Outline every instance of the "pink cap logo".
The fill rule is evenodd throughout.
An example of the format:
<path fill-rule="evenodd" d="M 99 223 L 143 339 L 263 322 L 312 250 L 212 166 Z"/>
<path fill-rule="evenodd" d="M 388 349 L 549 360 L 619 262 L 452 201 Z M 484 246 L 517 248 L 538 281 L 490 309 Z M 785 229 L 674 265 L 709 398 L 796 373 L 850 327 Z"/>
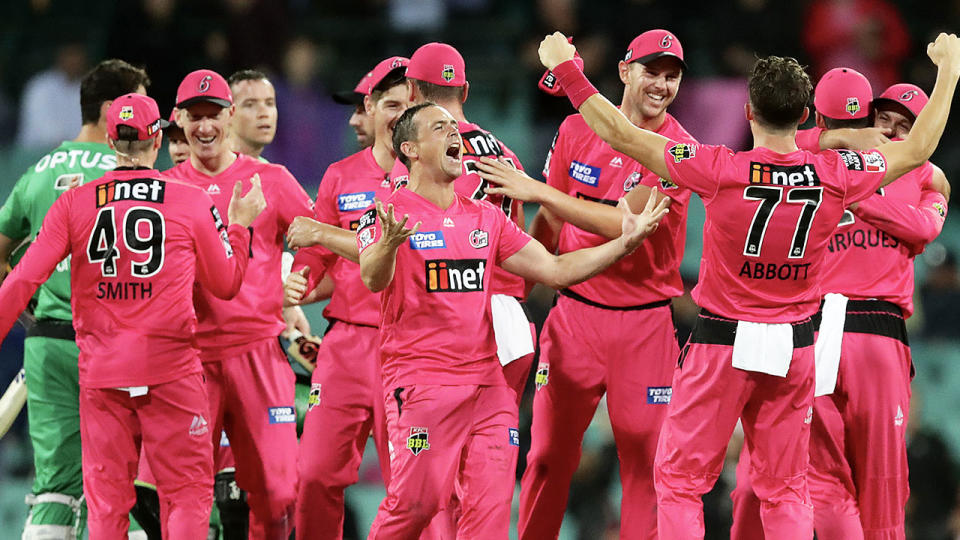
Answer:
<path fill-rule="evenodd" d="M 661 48 L 666 49 L 671 48 L 674 37 L 670 34 L 665 34 L 661 39 L 659 44 Z"/>
<path fill-rule="evenodd" d="M 452 81 L 455 77 L 455 69 L 453 65 L 448 64 L 444 64 L 443 69 L 441 75 L 444 81 L 448 82 L 448 83 Z"/>
<path fill-rule="evenodd" d="M 207 75 L 202 78 L 198 85 L 197 90 L 199 93 L 203 93 L 210 89 L 212 77 L 211 75 Z"/>
<path fill-rule="evenodd" d="M 395 59 L 394 59 L 391 64 L 391 69 L 396 68 L 401 66 L 401 62 L 399 58 Z"/>
<path fill-rule="evenodd" d="M 132 106 L 123 106 L 120 111 L 118 116 L 121 121 L 126 121 L 130 120 L 134 118 L 134 110 Z"/>
<path fill-rule="evenodd" d="M 856 115 L 861 109 L 858 98 L 856 97 L 848 97 L 845 109 L 848 113 L 852 116 Z"/>
<path fill-rule="evenodd" d="M 916 90 L 910 89 L 912 90 L 908 90 L 899 96 L 899 100 L 904 102 L 908 102 L 912 100 L 916 96 L 920 93 Z"/>

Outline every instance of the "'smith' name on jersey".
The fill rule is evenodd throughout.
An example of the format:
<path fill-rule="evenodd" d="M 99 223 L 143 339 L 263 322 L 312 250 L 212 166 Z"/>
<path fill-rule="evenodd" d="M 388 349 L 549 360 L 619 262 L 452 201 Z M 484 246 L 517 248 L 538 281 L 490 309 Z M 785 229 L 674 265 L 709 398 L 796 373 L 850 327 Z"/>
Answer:
<path fill-rule="evenodd" d="M 120 282 L 100 281 L 97 286 L 97 298 L 103 300 L 142 300 L 152 298 L 152 283 L 148 282 Z"/>
<path fill-rule="evenodd" d="M 750 169 L 750 184 L 763 184 L 785 186 L 820 186 L 821 182 L 813 165 L 809 164 L 790 166 L 782 166 L 765 163 L 751 162 Z"/>
<path fill-rule="evenodd" d="M 425 260 L 426 284 L 426 290 L 431 293 L 448 292 L 482 292 L 484 288 L 484 276 L 486 259 L 444 259 L 440 260 Z"/>
<path fill-rule="evenodd" d="M 135 179 L 131 180 L 119 180 L 109 181 L 96 187 L 96 207 L 101 207 L 113 202 L 124 200 L 130 200 L 160 203 L 164 203 L 165 182 L 157 179 Z"/>

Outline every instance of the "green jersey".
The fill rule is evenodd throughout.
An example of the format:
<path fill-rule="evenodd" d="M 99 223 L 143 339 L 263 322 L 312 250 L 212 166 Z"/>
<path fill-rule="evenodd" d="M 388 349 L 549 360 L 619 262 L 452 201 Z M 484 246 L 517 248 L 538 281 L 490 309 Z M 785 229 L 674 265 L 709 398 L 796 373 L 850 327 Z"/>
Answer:
<path fill-rule="evenodd" d="M 76 178 L 85 183 L 98 178 L 116 166 L 115 153 L 105 144 L 66 141 L 44 156 L 19 179 L 12 192 L 0 210 L 0 232 L 16 241 L 22 240 L 33 241 L 40 229 L 43 219 L 56 199 L 68 188 L 72 180 Z M 37 304 L 34 314 L 38 319 L 50 319 L 71 320 L 69 257 L 59 264 L 50 279 L 39 288 L 36 296 Z"/>

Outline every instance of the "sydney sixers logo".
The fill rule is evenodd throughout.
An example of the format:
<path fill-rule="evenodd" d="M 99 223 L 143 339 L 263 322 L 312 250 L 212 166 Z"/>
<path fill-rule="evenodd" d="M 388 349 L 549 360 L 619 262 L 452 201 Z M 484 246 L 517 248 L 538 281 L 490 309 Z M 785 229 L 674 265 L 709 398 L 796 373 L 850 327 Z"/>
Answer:
<path fill-rule="evenodd" d="M 211 75 L 206 75 L 208 76 L 203 77 L 199 83 L 197 89 L 198 92 L 203 93 L 210 89 L 212 77 Z"/>
<path fill-rule="evenodd" d="M 899 100 L 905 102 L 909 102 L 920 93 L 916 90 L 911 89 L 906 91 L 899 96 Z"/>
<path fill-rule="evenodd" d="M 674 37 L 670 34 L 664 35 L 659 44 L 661 48 L 666 49 L 671 48 Z"/>
<path fill-rule="evenodd" d="M 486 247 L 488 244 L 488 233 L 480 229 L 476 229 L 470 233 L 469 238 L 470 243 L 473 248 L 480 249 Z"/>

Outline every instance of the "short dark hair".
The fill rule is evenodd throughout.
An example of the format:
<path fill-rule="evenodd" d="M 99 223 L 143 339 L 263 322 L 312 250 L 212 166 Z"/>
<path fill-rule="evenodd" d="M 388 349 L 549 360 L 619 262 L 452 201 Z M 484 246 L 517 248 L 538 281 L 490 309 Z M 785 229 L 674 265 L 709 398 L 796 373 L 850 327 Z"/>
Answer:
<path fill-rule="evenodd" d="M 376 102 L 381 98 L 382 94 L 398 85 L 404 85 L 406 81 L 404 73 L 406 70 L 398 68 L 390 72 L 375 86 L 371 90 L 370 96 L 372 101 Z"/>
<path fill-rule="evenodd" d="M 118 59 L 103 60 L 83 76 L 81 81 L 80 100 L 82 120 L 82 124 L 96 124 L 100 119 L 100 110 L 103 103 L 114 100 L 122 95 L 135 92 L 141 85 L 146 88 L 150 86 L 150 80 L 145 70 Z"/>
<path fill-rule="evenodd" d="M 401 150 L 401 144 L 406 141 L 417 140 L 418 136 L 417 126 L 415 122 L 415 117 L 422 109 L 438 106 L 432 102 L 425 102 L 409 108 L 403 113 L 395 124 L 392 143 L 396 154 L 403 165 L 409 168 L 410 164 L 410 160 Z"/>
<path fill-rule="evenodd" d="M 808 104 L 813 90 L 809 77 L 797 60 L 789 57 L 768 56 L 757 60 L 749 77 L 749 98 L 758 122 L 767 127 L 774 129 L 783 129 L 796 127 Z"/>
<path fill-rule="evenodd" d="M 452 101 L 462 102 L 464 97 L 465 86 L 443 86 L 415 79 L 412 79 L 416 85 L 419 92 L 426 101 L 441 103 Z"/>
<path fill-rule="evenodd" d="M 227 80 L 228 84 L 231 88 L 235 85 L 243 81 L 252 80 L 269 80 L 268 76 L 264 73 L 258 70 L 250 69 L 245 69 L 243 70 L 239 70 L 230 75 L 230 76 Z"/>
<path fill-rule="evenodd" d="M 117 125 L 117 139 L 113 139 L 114 147 L 119 151 L 126 154 L 138 154 L 147 151 L 154 143 L 153 137 L 145 140 L 139 140 L 139 133 L 137 129 L 131 126 L 125 125 Z"/>
<path fill-rule="evenodd" d="M 832 118 L 824 115 L 821 115 L 824 120 L 824 124 L 828 130 L 847 128 L 860 129 L 870 127 L 873 121 L 871 115 L 862 118 L 850 119 L 849 118 L 843 119 Z"/>

